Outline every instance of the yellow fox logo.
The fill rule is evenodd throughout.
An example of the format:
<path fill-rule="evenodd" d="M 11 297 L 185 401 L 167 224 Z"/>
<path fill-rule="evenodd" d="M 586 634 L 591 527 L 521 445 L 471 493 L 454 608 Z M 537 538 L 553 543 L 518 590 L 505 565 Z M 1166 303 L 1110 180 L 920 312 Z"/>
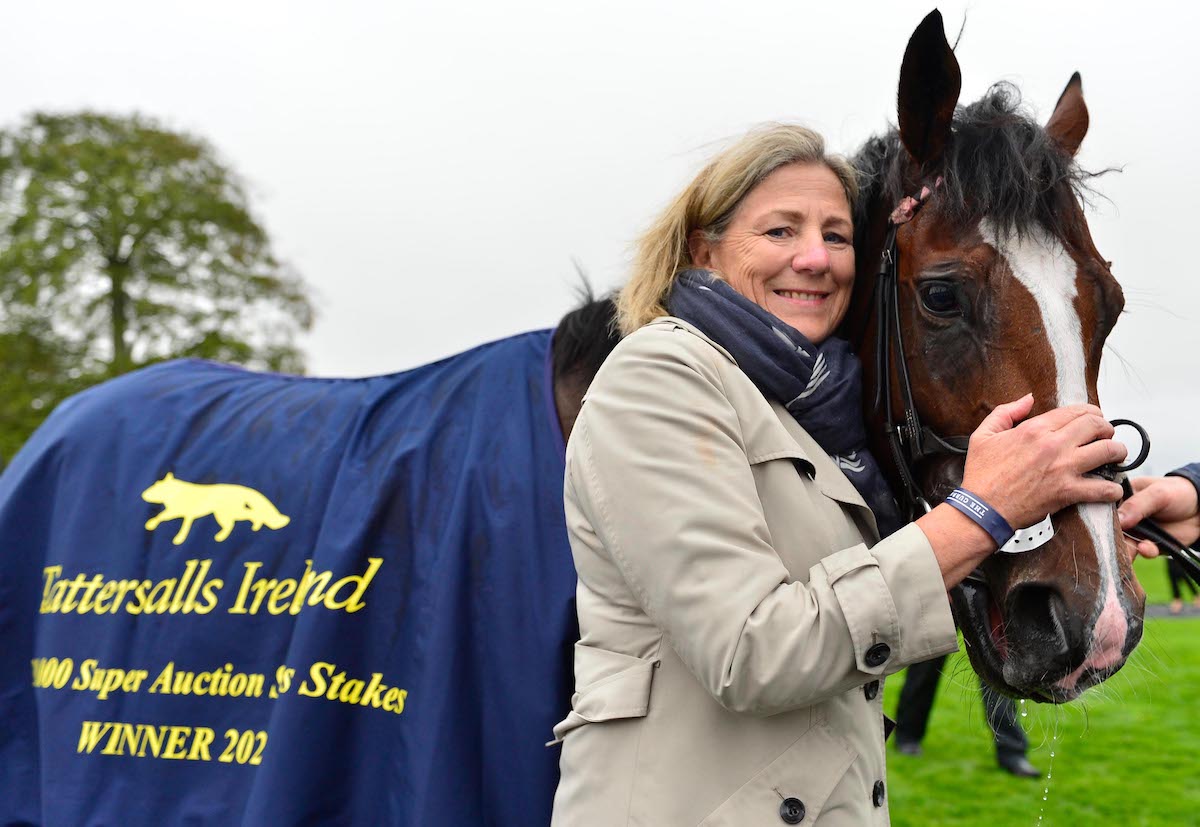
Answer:
<path fill-rule="evenodd" d="M 145 529 L 153 532 L 162 522 L 182 518 L 183 522 L 172 541 L 174 545 L 181 545 L 188 535 L 193 522 L 197 519 L 212 514 L 222 529 L 214 537 L 219 543 L 228 538 L 237 521 L 250 521 L 255 532 L 265 525 L 272 529 L 280 529 L 289 524 L 291 518 L 280 513 L 267 497 L 252 488 L 233 484 L 197 484 L 178 479 L 168 472 L 164 478 L 157 481 L 142 493 L 143 501 L 165 505 L 165 509 L 146 522 Z"/>

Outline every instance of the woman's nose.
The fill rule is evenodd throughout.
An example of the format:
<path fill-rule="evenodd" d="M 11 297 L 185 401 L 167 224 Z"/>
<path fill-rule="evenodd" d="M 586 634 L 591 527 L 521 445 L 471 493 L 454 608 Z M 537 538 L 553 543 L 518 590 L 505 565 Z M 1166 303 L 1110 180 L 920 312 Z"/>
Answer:
<path fill-rule="evenodd" d="M 793 255 L 792 264 L 792 269 L 797 272 L 811 272 L 822 273 L 828 270 L 830 266 L 829 252 L 821 235 L 814 238 L 805 237 L 800 239 L 799 247 Z"/>

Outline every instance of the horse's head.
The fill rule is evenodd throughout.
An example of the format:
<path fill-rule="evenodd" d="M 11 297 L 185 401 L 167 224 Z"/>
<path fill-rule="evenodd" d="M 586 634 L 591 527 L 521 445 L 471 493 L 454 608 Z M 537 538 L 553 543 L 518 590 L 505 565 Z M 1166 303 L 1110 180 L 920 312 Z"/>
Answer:
<path fill-rule="evenodd" d="M 1091 239 L 1080 201 L 1087 177 L 1073 160 L 1089 124 L 1078 74 L 1072 77 L 1045 127 L 1023 114 L 1014 88 L 1000 84 L 975 103 L 958 109 L 960 70 L 934 11 L 910 39 L 901 71 L 897 131 L 868 143 L 856 159 L 868 178 L 858 217 L 858 280 L 849 331 L 863 342 L 862 356 L 871 380 L 878 347 L 871 293 L 891 211 L 903 197 L 929 187 L 932 193 L 912 220 L 896 229 L 899 324 L 916 408 L 926 428 L 947 438 L 968 436 L 994 406 L 1033 392 L 1037 412 L 1072 403 L 1097 402 L 1097 379 L 1102 347 L 1123 306 L 1122 291 Z M 994 555 L 955 595 L 955 612 L 976 671 L 1002 692 L 1056 702 L 1068 701 L 1117 670 L 1141 637 L 1144 595 L 1132 574 L 1112 505 L 1088 504 L 1053 515 L 1054 539 L 1031 553 Z M 940 451 L 915 463 L 917 480 L 930 500 L 939 501 L 962 480 L 962 456 Z M 878 442 L 873 446 L 885 463 L 889 453 L 877 411 L 867 411 Z M 896 381 L 893 406 L 903 409 Z"/>

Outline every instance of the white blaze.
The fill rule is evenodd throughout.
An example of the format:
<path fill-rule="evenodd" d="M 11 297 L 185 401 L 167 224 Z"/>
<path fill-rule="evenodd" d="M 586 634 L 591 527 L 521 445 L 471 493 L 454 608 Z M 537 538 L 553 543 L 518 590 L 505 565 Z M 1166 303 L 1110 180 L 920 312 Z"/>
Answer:
<path fill-rule="evenodd" d="M 1056 407 L 1087 403 L 1085 345 L 1079 316 L 1075 306 L 1077 269 L 1074 261 L 1058 240 L 1039 230 L 1032 230 L 1019 238 L 1011 235 L 1002 237 L 992 223 L 986 219 L 979 224 L 982 237 L 1003 256 L 1014 275 L 1033 297 L 1039 309 L 1055 366 L 1057 389 Z M 1117 663 L 1125 641 L 1127 622 L 1116 588 L 1118 580 L 1117 558 L 1118 548 L 1113 527 L 1114 506 L 1099 504 L 1076 505 L 1099 559 L 1103 602 L 1094 629 L 1091 649 L 1083 667 L 1064 681 L 1071 689 L 1084 668 L 1102 669 Z"/>

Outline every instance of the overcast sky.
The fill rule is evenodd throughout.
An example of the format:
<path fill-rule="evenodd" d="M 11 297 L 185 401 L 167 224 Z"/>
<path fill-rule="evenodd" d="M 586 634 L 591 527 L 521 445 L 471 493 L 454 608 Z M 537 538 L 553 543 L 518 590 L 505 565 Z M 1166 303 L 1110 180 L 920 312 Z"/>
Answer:
<path fill-rule="evenodd" d="M 898 68 L 907 37 L 931 6 L 928 2 L 554 2 L 330 3 L 209 0 L 189 3 L 107 1 L 22 3 L 6 9 L 0 31 L 0 123 L 11 124 L 33 109 L 139 111 L 208 138 L 251 185 L 254 206 L 273 236 L 278 252 L 303 274 L 318 294 L 319 322 L 304 344 L 313 374 L 366 375 L 411 367 L 495 338 L 551 324 L 572 305 L 576 260 L 603 289 L 626 277 L 631 240 L 722 142 L 765 120 L 799 121 L 824 133 L 833 149 L 848 153 L 893 119 Z M 1198 215 L 1195 5 L 1152 3 L 986 2 L 940 4 L 952 41 L 966 12 L 967 24 L 957 52 L 963 72 L 963 100 L 973 100 L 997 79 L 1013 80 L 1044 121 L 1073 70 L 1081 71 L 1092 125 L 1080 156 L 1085 166 L 1125 168 L 1100 182 L 1106 197 L 1090 214 L 1093 235 L 1126 290 L 1127 312 L 1110 340 L 1100 391 L 1107 414 L 1140 419 L 1155 437 L 1154 468 L 1200 458 L 1196 410 L 1200 410 L 1197 261 Z"/>

